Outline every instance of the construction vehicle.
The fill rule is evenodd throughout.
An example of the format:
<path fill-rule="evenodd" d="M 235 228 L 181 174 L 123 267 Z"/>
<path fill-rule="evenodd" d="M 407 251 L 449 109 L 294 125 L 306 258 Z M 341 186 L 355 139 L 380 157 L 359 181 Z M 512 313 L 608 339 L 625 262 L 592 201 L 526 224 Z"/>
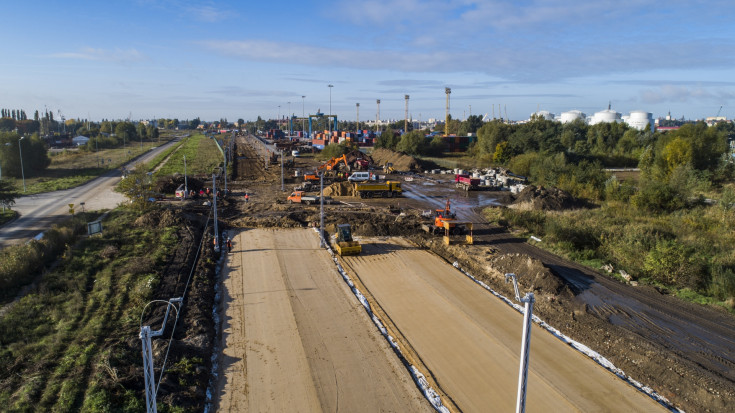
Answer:
<path fill-rule="evenodd" d="M 383 171 L 386 173 L 393 173 L 395 172 L 395 168 L 394 168 L 392 163 L 388 162 L 390 163 L 386 163 L 383 167 Z"/>
<path fill-rule="evenodd" d="M 362 247 L 358 241 L 354 241 L 352 237 L 350 224 L 339 224 L 337 226 L 335 248 L 336 252 L 341 256 L 357 255 L 361 253 Z"/>
<path fill-rule="evenodd" d="M 479 189 L 478 188 L 481 182 L 480 178 L 471 178 L 469 174 L 455 174 L 455 182 L 457 187 L 466 191 Z"/>
<path fill-rule="evenodd" d="M 320 203 L 321 197 L 317 195 L 306 195 L 304 191 L 294 191 L 287 199 L 288 204 L 297 203 L 302 203 L 308 205 Z M 327 204 L 331 203 L 332 199 L 329 197 L 324 197 L 324 203 Z"/>
<path fill-rule="evenodd" d="M 427 224 L 423 224 L 422 228 L 425 232 L 436 235 L 444 232 L 450 235 L 460 235 L 467 231 L 467 223 L 457 221 L 456 214 L 451 211 L 449 198 L 447 200 L 444 209 L 440 209 L 434 210 L 432 216 L 433 222 Z"/>
<path fill-rule="evenodd" d="M 387 181 L 385 182 L 358 182 L 354 184 L 355 193 L 361 198 L 367 198 L 378 197 L 391 198 L 395 196 L 400 196 L 402 192 L 401 182 L 395 181 Z"/>
<path fill-rule="evenodd" d="M 326 169 L 328 171 L 336 170 L 340 168 L 340 163 L 344 164 L 345 171 L 350 171 L 350 167 L 347 161 L 346 155 L 341 155 L 343 156 L 333 158 L 321 165 L 317 169 L 318 171 Z"/>

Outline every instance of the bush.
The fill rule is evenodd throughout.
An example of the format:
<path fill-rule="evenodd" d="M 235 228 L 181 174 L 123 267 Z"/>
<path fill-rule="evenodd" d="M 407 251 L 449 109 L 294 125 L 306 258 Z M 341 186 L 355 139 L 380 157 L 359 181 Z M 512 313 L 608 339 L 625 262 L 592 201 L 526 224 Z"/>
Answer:
<path fill-rule="evenodd" d="M 670 285 L 699 289 L 703 287 L 705 282 L 705 269 L 695 253 L 694 249 L 675 240 L 662 240 L 649 252 L 644 259 L 643 268 L 647 275 L 655 281 Z"/>
<path fill-rule="evenodd" d="M 642 210 L 654 213 L 671 212 L 684 208 L 686 206 L 686 202 L 677 189 L 674 188 L 667 184 L 656 181 L 648 181 L 636 195 L 632 197 L 632 203 L 638 208 Z"/>

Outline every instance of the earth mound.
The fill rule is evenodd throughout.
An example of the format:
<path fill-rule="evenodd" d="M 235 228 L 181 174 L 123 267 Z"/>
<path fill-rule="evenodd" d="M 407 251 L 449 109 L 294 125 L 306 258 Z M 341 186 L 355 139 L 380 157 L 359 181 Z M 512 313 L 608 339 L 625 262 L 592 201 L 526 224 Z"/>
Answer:
<path fill-rule="evenodd" d="M 386 164 L 391 162 L 396 171 L 416 171 L 420 170 L 420 163 L 416 158 L 402 153 L 383 148 L 379 148 L 372 151 L 371 155 L 374 162 L 382 166 L 386 165 Z"/>
<path fill-rule="evenodd" d="M 354 189 L 354 185 L 346 180 L 342 182 L 336 182 L 332 184 L 325 188 L 323 192 L 324 196 L 355 196 Z"/>
<path fill-rule="evenodd" d="M 567 192 L 557 188 L 538 187 L 529 185 L 519 193 L 515 201 L 508 207 L 523 210 L 546 210 L 557 211 L 569 209 L 582 208 L 587 205 L 584 201 L 576 198 Z"/>
<path fill-rule="evenodd" d="M 153 190 L 158 193 L 169 194 L 173 194 L 178 187 L 185 184 L 185 177 L 180 174 L 159 178 L 156 182 Z M 189 190 L 192 190 L 196 192 L 205 187 L 204 183 L 199 179 L 189 176 L 186 180 L 186 184 Z M 211 180 L 210 185 L 211 187 Z"/>

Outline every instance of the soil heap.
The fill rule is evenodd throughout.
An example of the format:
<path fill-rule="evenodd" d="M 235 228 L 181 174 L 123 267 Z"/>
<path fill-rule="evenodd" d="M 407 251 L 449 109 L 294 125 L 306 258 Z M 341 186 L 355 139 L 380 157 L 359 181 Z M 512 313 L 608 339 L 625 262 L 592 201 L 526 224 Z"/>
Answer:
<path fill-rule="evenodd" d="M 374 162 L 382 166 L 386 165 L 386 164 L 391 162 L 396 171 L 418 171 L 420 167 L 419 161 L 415 158 L 399 152 L 395 152 L 384 148 L 379 148 L 372 151 L 371 155 Z"/>
<path fill-rule="evenodd" d="M 347 181 L 341 182 L 336 182 L 325 188 L 323 192 L 324 196 L 356 196 L 354 186 L 351 182 Z"/>
<path fill-rule="evenodd" d="M 529 185 L 519 193 L 515 201 L 508 207 L 523 210 L 550 210 L 557 211 L 569 209 L 581 208 L 586 206 L 585 202 L 574 197 L 567 192 L 557 188 L 538 187 Z"/>

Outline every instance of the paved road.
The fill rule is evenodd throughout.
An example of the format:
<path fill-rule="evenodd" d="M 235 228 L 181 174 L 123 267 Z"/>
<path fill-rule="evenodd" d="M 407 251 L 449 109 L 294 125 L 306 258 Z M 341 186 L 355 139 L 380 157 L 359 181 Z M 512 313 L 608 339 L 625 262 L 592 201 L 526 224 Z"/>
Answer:
<path fill-rule="evenodd" d="M 427 367 L 443 392 L 449 395 L 462 412 L 514 411 L 522 326 L 522 315 L 486 291 L 438 257 L 412 246 L 403 239 L 363 240 L 363 255 L 345 258 L 346 270 L 357 277 L 371 297 L 387 315 L 403 345 L 410 348 Z M 532 332 L 527 411 L 666 411 L 662 406 L 539 327 L 534 325 Z"/>
<path fill-rule="evenodd" d="M 310 230 L 276 230 L 258 229 L 241 232 L 234 238 L 233 249 L 223 274 L 222 349 L 217 400 L 219 411 L 244 412 L 355 412 L 431 412 L 432 408 L 419 392 L 402 365 L 342 280 L 328 254 L 319 247 L 317 234 Z"/>
<path fill-rule="evenodd" d="M 12 208 L 21 214 L 19 218 L 5 225 L 0 228 L 0 248 L 23 242 L 46 230 L 60 220 L 69 216 L 69 204 L 75 204 L 75 212 L 83 210 L 80 205 L 83 201 L 85 210 L 93 210 L 110 209 L 125 201 L 125 197 L 113 190 L 115 185 L 119 182 L 121 174 L 120 170 L 112 170 L 99 177 L 81 186 L 70 189 L 20 197 Z M 152 150 L 127 165 L 131 168 L 139 162 L 148 162 L 179 139 L 176 139 Z"/>

